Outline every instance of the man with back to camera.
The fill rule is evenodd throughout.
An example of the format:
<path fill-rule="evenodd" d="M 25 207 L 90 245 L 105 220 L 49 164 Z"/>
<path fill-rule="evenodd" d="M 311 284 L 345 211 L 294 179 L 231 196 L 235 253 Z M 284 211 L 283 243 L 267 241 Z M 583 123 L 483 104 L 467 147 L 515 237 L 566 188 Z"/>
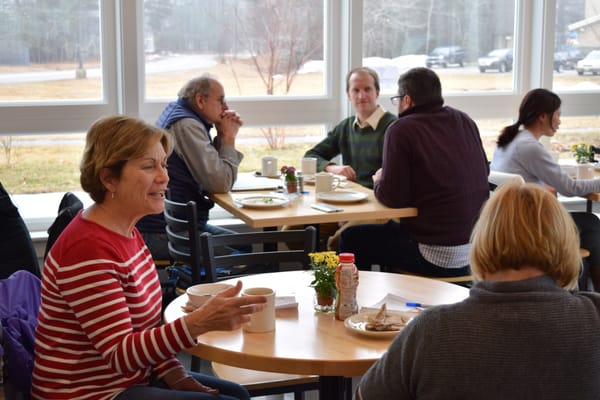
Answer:
<path fill-rule="evenodd" d="M 240 116 L 234 111 L 229 109 L 225 99 L 224 88 L 220 82 L 207 74 L 189 80 L 179 91 L 177 101 L 169 103 L 155 124 L 171 132 L 174 139 L 174 149 L 167 162 L 168 173 L 170 178 L 168 185 L 170 200 L 185 203 L 191 200 L 196 202 L 200 230 L 214 234 L 232 233 L 232 231 L 208 224 L 209 211 L 215 204 L 209 199 L 208 194 L 229 192 L 237 177 L 237 173 L 243 154 L 235 149 L 235 140 L 242 123 Z M 145 216 L 138 222 L 137 226 L 151 251 L 154 259 L 163 260 L 170 258 L 163 214 Z M 214 125 L 217 133 L 214 139 L 210 136 L 210 130 Z"/>
<path fill-rule="evenodd" d="M 423 275 L 442 277 L 459 276 L 471 274 L 468 264 L 469 238 L 482 206 L 490 194 L 487 179 L 489 168 L 477 126 L 471 118 L 463 112 L 444 105 L 440 80 L 434 71 L 426 68 L 413 68 L 399 77 L 398 84 L 398 95 L 391 100 L 399 106 L 399 118 L 388 129 L 386 134 L 382 168 L 373 175 L 375 197 L 387 207 L 417 207 L 419 216 L 385 224 L 350 227 L 341 234 L 340 251 L 355 252 L 357 267 L 368 271 L 374 263 L 391 272 L 405 271 Z"/>
<path fill-rule="evenodd" d="M 305 153 L 304 157 L 313 157 L 317 159 L 317 171 L 324 171 L 343 176 L 371 189 L 373 184 L 371 177 L 381 166 L 385 132 L 387 128 L 397 118 L 393 113 L 385 111 L 377 102 L 380 91 L 380 84 L 379 77 L 376 71 L 367 67 L 356 67 L 349 71 L 346 77 L 346 93 L 356 114 L 347 118 L 338 123 L 327 135 L 323 140 Z M 340 230 L 337 223 L 320 225 L 320 237 L 329 238 L 327 247 L 331 250 L 337 250 L 337 241 L 342 230 L 351 225 L 363 223 L 366 221 L 357 221 L 350 224 L 345 224 Z M 341 155 L 343 164 L 339 165 L 331 161 L 334 157 Z"/>

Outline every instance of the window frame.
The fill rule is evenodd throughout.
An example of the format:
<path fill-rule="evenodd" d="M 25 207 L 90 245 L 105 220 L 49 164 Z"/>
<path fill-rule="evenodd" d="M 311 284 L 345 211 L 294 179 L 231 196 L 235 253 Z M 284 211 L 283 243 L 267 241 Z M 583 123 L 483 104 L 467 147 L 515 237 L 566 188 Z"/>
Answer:
<path fill-rule="evenodd" d="M 69 132 L 85 132 L 91 123 L 102 115 L 120 113 L 138 116 L 152 123 L 167 104 L 167 100 L 145 100 L 144 88 L 143 1 L 99 0 L 102 46 L 103 99 L 96 101 L 67 101 L 29 104 L 24 102 L 0 103 L 1 135 L 46 134 Z M 242 115 L 247 126 L 293 125 L 325 124 L 329 128 L 352 112 L 345 93 L 345 76 L 349 68 L 362 64 L 362 13 L 364 0 L 323 0 L 325 24 L 325 94 L 321 96 L 261 96 L 228 98 L 229 105 Z M 543 0 L 539 1 L 515 0 L 515 65 L 512 91 L 444 93 L 446 103 L 467 112 L 472 118 L 513 118 L 523 95 L 531 88 L 540 87 L 552 88 L 554 37 L 557 0 Z M 598 114 L 596 105 L 600 100 L 600 91 L 581 92 L 573 91 L 559 91 L 563 101 L 562 116 L 586 116 Z M 387 110 L 396 111 L 388 96 L 380 96 L 380 102 Z M 173 88 L 173 97 L 179 88 Z"/>

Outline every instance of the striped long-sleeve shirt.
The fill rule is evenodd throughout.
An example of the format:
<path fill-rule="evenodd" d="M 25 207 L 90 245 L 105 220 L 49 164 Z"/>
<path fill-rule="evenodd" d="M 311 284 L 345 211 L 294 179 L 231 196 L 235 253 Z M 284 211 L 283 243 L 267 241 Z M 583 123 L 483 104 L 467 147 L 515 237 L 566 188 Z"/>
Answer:
<path fill-rule="evenodd" d="M 132 238 L 127 238 L 82 218 L 81 212 L 60 236 L 47 257 L 43 272 L 39 318 L 36 334 L 32 396 L 37 399 L 112 399 L 129 386 L 148 383 L 149 374 L 154 373 L 160 378 L 173 369 L 182 367 L 174 354 L 196 343 L 181 319 L 161 326 L 161 289 L 150 253 L 136 229 Z"/>

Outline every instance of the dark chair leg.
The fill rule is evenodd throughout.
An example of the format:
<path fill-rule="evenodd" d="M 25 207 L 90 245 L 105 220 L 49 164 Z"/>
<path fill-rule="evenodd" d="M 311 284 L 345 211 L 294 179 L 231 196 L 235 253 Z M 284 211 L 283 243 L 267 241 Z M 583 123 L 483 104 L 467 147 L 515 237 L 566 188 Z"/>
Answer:
<path fill-rule="evenodd" d="M 346 400 L 352 400 L 353 396 L 352 389 L 352 378 L 350 377 L 346 377 L 344 378 L 344 382 L 345 396 Z"/>
<path fill-rule="evenodd" d="M 201 359 L 197 357 L 193 356 L 191 358 L 191 371 L 196 372 L 200 372 L 201 364 Z"/>

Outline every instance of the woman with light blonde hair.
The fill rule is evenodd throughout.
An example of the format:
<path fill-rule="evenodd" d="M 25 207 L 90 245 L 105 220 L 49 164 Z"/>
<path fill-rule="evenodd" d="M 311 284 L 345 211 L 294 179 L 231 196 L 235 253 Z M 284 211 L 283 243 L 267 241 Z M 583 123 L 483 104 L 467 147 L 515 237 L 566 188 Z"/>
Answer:
<path fill-rule="evenodd" d="M 581 265 L 581 258 L 579 250 L 579 237 L 575 224 L 567 211 L 550 192 L 535 184 L 514 184 L 501 186 L 483 210 L 478 223 L 474 228 L 471 239 L 472 247 L 470 257 L 471 271 L 477 280 L 497 280 L 514 276 L 526 277 L 541 275 L 549 275 L 560 287 L 571 289 L 576 287 Z"/>
<path fill-rule="evenodd" d="M 468 298 L 459 303 L 428 308 L 412 320 L 392 342 L 386 354 L 368 370 L 359 383 L 354 399 L 475 399 L 600 399 L 600 293 L 571 291 L 576 285 L 580 269 L 579 236 L 572 218 L 554 196 L 540 185 L 514 183 L 500 186 L 484 207 L 472 233 L 470 258 L 472 271 L 476 279 Z"/>

